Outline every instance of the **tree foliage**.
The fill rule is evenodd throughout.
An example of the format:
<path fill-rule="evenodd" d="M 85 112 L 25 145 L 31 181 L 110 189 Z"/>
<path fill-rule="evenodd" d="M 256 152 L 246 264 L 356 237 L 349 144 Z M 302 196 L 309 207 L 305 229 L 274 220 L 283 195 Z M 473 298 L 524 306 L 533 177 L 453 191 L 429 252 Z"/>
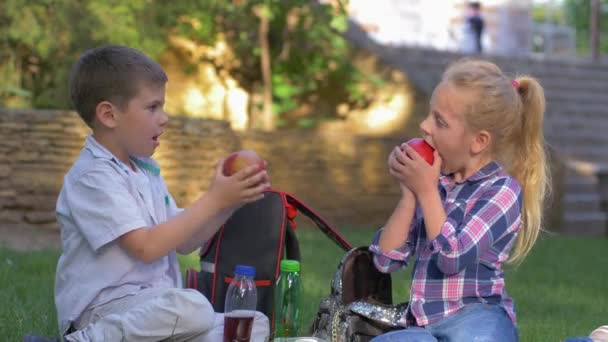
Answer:
<path fill-rule="evenodd" d="M 590 53 L 590 43 L 591 35 L 590 31 L 591 11 L 591 0 L 565 0 L 563 5 L 566 16 L 566 19 L 569 25 L 575 28 L 576 32 L 577 50 L 582 53 Z M 600 35 L 600 51 L 604 53 L 608 52 L 608 23 L 606 20 L 606 9 L 608 9 L 608 0 L 601 0 L 600 21 L 600 25 L 599 29 Z"/>
<path fill-rule="evenodd" d="M 226 41 L 236 56 L 234 64 L 219 60 L 210 60 L 215 66 L 238 80 L 243 87 L 251 93 L 259 92 L 263 89 L 259 29 L 260 15 L 267 15 L 269 26 L 268 37 L 270 61 L 273 108 L 278 115 L 293 110 L 303 102 L 314 101 L 317 93 L 330 89 L 339 89 L 354 102 L 362 100 L 364 95 L 346 91 L 359 76 L 352 64 L 350 47 L 341 33 L 346 29 L 347 17 L 340 7 L 334 7 L 307 0 L 195 0 L 189 1 L 133 0 L 129 1 L 109 0 L 3 0 L 0 4 L 0 74 L 3 78 L 0 88 L 0 102 L 6 104 L 51 108 L 69 108 L 67 96 L 67 75 L 75 59 L 86 49 L 103 44 L 126 44 L 142 50 L 156 59 L 167 49 L 169 35 L 177 35 L 202 44 L 213 45 L 219 40 Z"/>
<path fill-rule="evenodd" d="M 3 0 L 0 6 L 0 52 L 0 68 L 4 80 L 0 89 L 0 100 L 5 103 L 12 97 L 27 96 L 26 105 L 47 108 L 64 108 L 68 107 L 67 92 L 67 76 L 74 61 L 84 50 L 99 45 L 109 43 L 130 45 L 141 49 L 156 58 L 165 46 L 160 27 L 154 23 L 154 18 L 149 16 L 150 12 L 147 8 L 150 2 L 145 0 L 120 1 L 36 0 Z"/>

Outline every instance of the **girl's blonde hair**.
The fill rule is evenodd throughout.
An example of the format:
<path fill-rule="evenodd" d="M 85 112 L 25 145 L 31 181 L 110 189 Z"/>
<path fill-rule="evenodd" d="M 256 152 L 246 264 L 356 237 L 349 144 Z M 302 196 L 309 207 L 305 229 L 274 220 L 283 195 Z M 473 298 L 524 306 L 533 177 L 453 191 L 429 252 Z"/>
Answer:
<path fill-rule="evenodd" d="M 515 79 L 508 78 L 494 63 L 478 60 L 461 60 L 449 66 L 443 76 L 443 80 L 472 94 L 471 99 L 464 113 L 468 128 L 474 131 L 487 130 L 492 136 L 491 150 L 494 156 L 519 183 L 523 191 L 522 228 L 519 233 L 513 250 L 509 259 L 511 263 L 520 263 L 531 249 L 540 234 L 545 197 L 550 189 L 550 172 L 546 158 L 543 125 L 545 106 L 544 92 L 539 82 L 530 76 L 520 76 Z"/>

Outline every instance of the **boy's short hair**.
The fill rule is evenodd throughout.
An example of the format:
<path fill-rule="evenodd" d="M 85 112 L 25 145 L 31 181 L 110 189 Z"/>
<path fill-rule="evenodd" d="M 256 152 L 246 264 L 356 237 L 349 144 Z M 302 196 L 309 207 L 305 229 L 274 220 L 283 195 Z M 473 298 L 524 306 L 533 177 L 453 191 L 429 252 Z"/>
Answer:
<path fill-rule="evenodd" d="M 109 101 L 123 110 L 131 99 L 136 96 L 142 84 L 163 84 L 167 82 L 167 76 L 160 65 L 138 50 L 126 46 L 108 45 L 99 47 L 86 51 L 75 64 L 70 75 L 69 85 L 70 97 L 75 109 L 88 126 L 92 128 L 95 117 L 96 107 L 101 101 Z"/>

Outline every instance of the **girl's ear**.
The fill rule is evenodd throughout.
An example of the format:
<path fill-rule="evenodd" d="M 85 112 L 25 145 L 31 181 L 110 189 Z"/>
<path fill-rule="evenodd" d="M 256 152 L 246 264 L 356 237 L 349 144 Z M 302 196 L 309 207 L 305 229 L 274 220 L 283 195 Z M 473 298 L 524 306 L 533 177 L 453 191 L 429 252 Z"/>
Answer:
<path fill-rule="evenodd" d="M 113 104 L 107 101 L 101 101 L 96 107 L 95 119 L 103 126 L 108 128 L 112 128 L 116 127 L 117 123 L 116 113 L 116 109 Z"/>
<path fill-rule="evenodd" d="M 471 148 L 473 154 L 479 154 L 489 149 L 489 148 L 491 141 L 491 135 L 488 131 L 484 130 L 482 130 L 476 134 L 474 138 L 472 143 Z"/>

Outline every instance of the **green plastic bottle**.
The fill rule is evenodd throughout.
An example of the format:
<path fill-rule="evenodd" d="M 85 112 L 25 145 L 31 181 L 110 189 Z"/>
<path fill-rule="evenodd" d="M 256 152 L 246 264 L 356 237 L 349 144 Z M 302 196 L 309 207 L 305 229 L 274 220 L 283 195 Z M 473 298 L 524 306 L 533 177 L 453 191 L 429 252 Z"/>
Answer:
<path fill-rule="evenodd" d="M 280 267 L 280 274 L 275 287 L 274 306 L 274 329 L 273 338 L 284 337 L 294 337 L 298 336 L 299 331 L 301 324 L 300 320 L 302 291 L 300 276 L 300 264 L 297 260 L 281 260 Z"/>

